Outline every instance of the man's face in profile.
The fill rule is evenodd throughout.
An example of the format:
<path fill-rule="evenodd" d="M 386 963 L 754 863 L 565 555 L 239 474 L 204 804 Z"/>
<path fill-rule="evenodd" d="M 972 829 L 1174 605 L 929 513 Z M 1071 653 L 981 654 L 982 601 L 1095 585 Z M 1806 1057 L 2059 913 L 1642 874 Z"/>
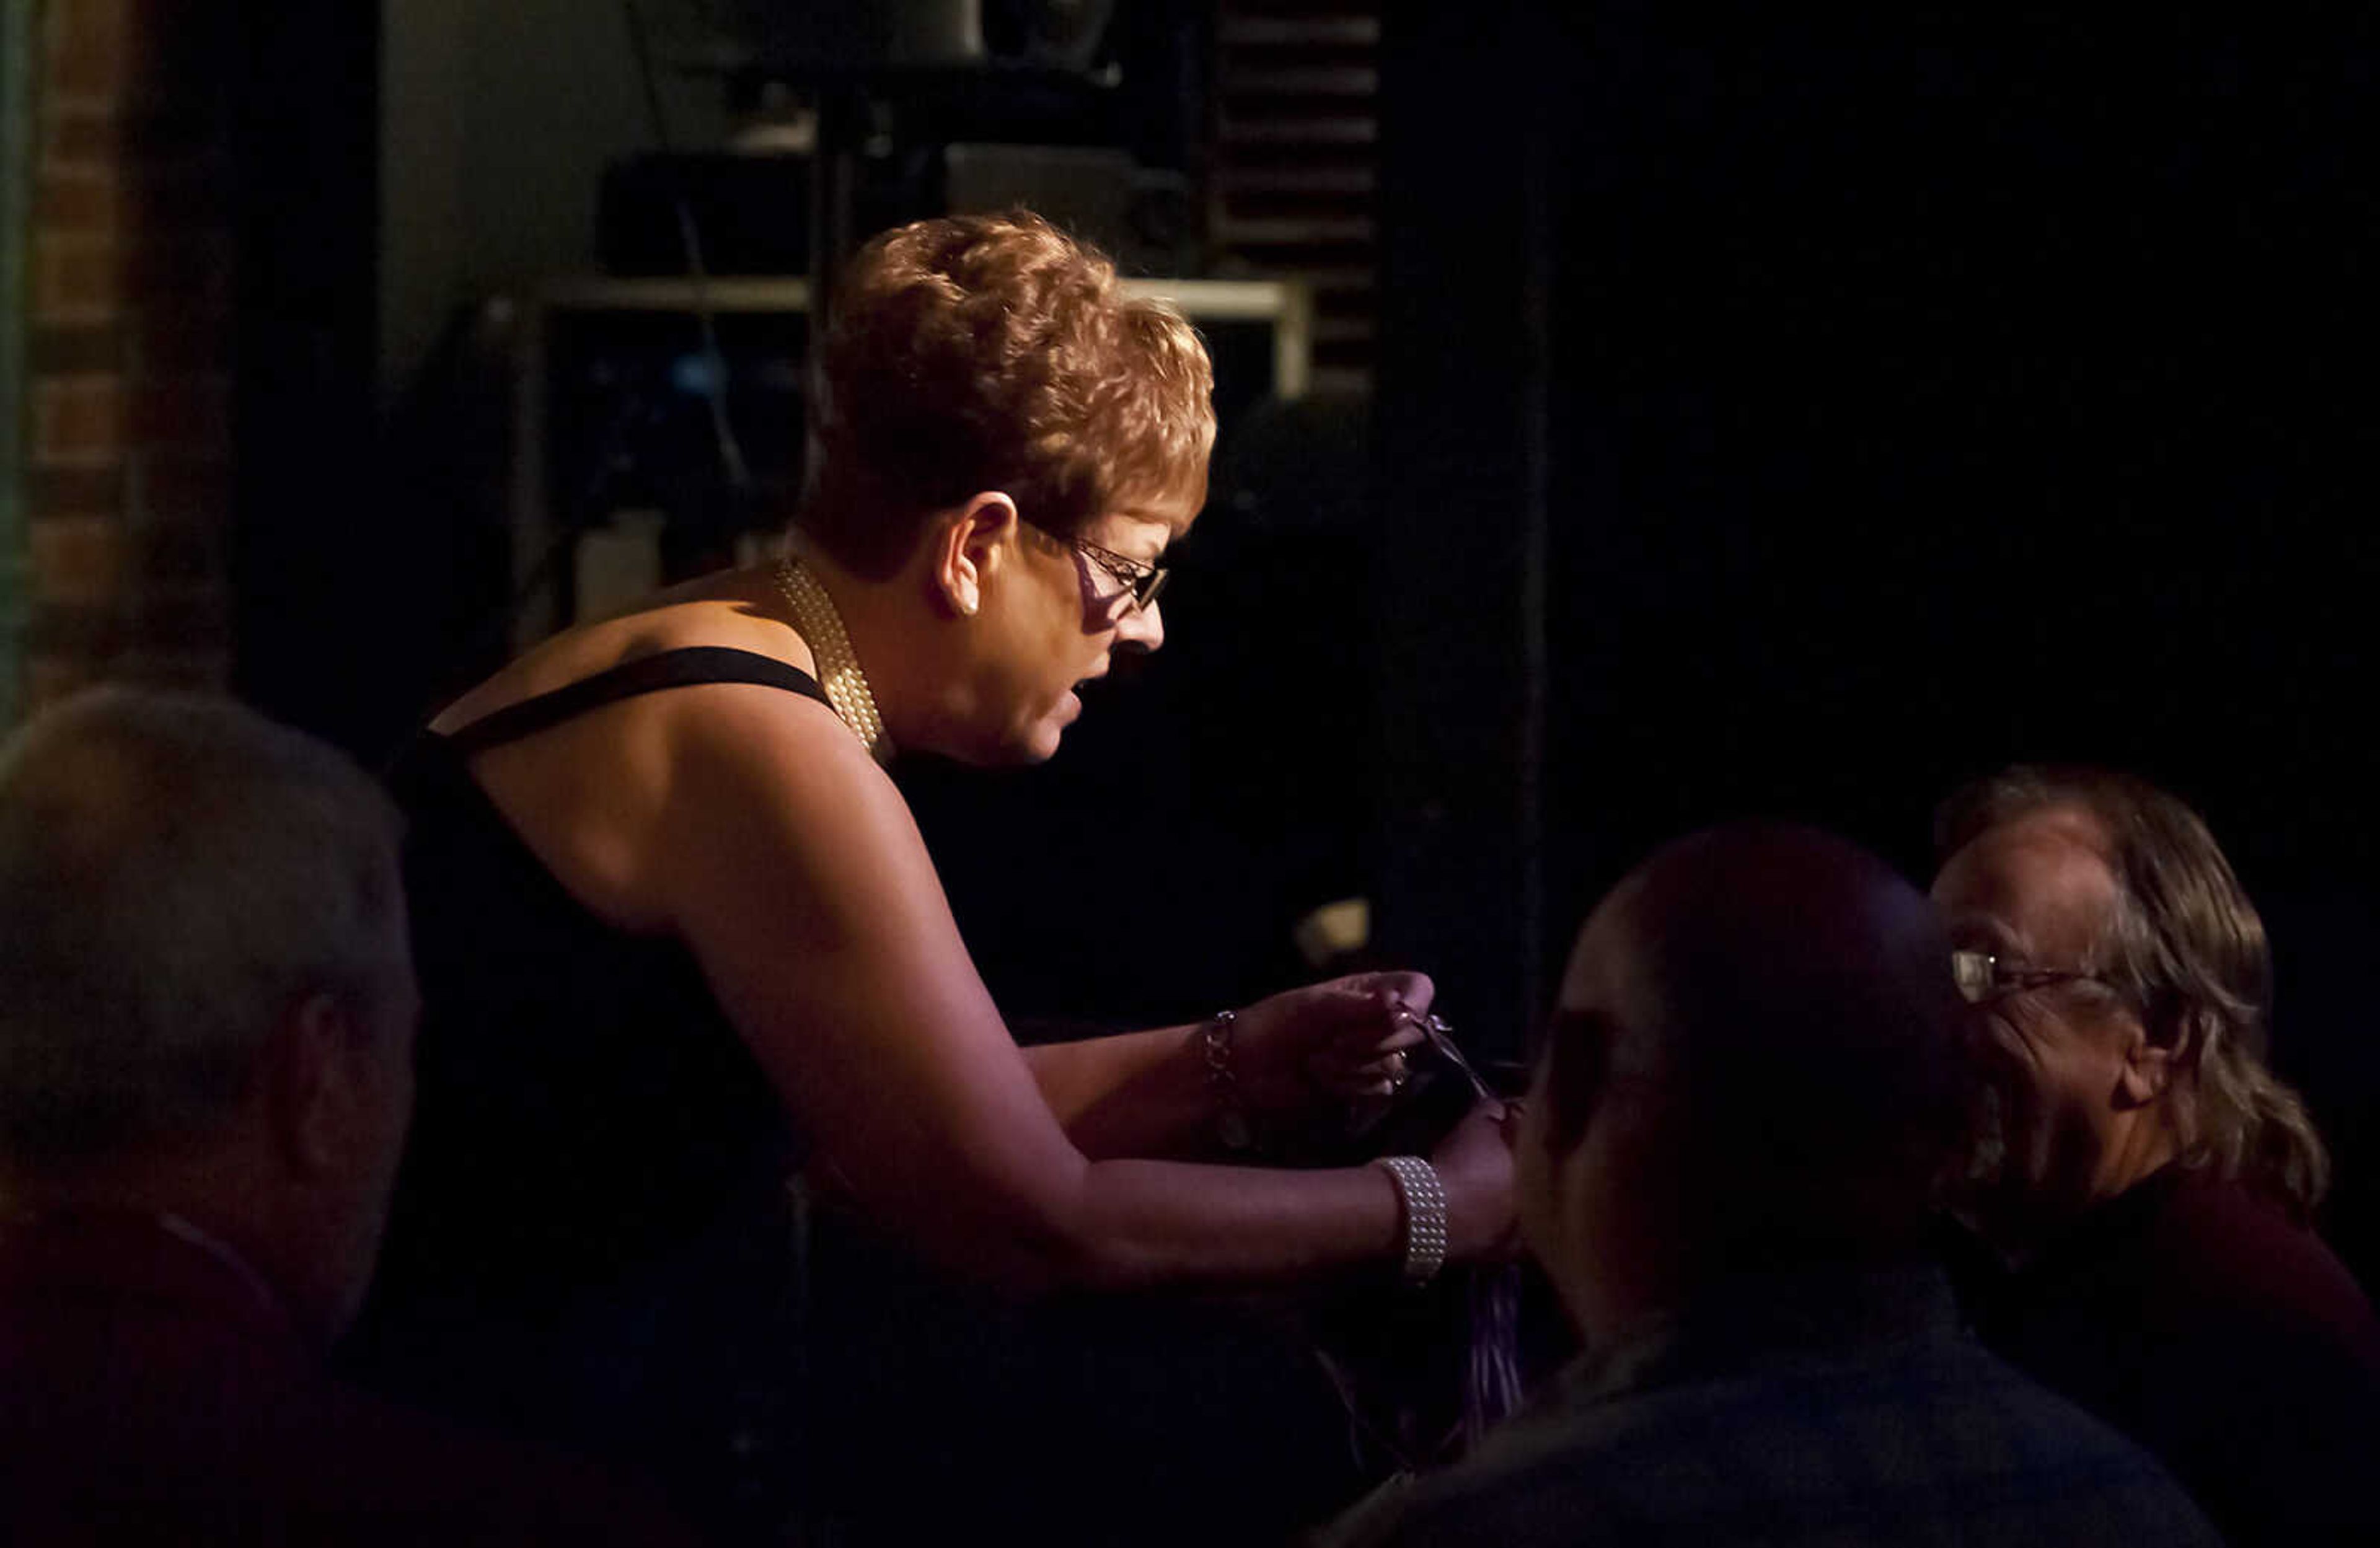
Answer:
<path fill-rule="evenodd" d="M 1631 1217 L 1654 1188 L 1633 1162 L 1633 1125 L 1610 1104 L 1613 1059 L 1621 1054 L 1622 1019 L 1634 1010 L 1630 909 L 1635 890 L 1624 883 L 1589 919 L 1573 949 L 1553 1014 L 1548 1019 L 1515 1140 L 1515 1200 L 1522 1238 L 1553 1280 L 1575 1323 L 1592 1337 L 1603 1324 L 1607 1280 L 1624 1255 Z"/>
<path fill-rule="evenodd" d="M 2094 975 L 2117 901 L 2117 882 L 2104 856 L 2104 839 L 2094 818 L 2075 809 L 2053 806 L 1984 831 L 1949 859 L 1931 891 L 1956 949 L 1989 954 L 1996 972 L 1973 1008 L 2000 1114 L 2005 1159 L 1973 1204 L 1987 1232 L 2029 1231 L 2070 1216 L 2111 1191 L 2106 1174 L 2116 1119 L 2126 1108 L 2127 1054 L 2143 1031 L 2126 1002 Z M 2031 982 L 2052 974 L 2073 975 L 2052 982 Z"/>

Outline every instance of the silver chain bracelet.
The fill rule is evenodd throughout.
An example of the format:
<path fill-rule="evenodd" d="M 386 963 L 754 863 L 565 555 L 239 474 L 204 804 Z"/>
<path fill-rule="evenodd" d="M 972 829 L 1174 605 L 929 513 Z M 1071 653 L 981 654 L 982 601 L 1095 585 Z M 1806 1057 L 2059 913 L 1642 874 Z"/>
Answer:
<path fill-rule="evenodd" d="M 1223 1009 L 1203 1025 L 1200 1037 L 1209 1089 L 1215 1101 L 1218 1137 L 1226 1150 L 1243 1153 L 1254 1147 L 1255 1136 L 1232 1063 L 1231 1056 L 1237 1012 Z"/>

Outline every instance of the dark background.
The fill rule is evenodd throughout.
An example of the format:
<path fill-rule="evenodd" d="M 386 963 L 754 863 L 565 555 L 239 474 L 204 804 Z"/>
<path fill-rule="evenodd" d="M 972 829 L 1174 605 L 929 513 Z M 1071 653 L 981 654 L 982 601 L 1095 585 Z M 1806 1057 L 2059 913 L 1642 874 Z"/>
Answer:
<path fill-rule="evenodd" d="M 1050 769 L 964 781 L 928 767 L 908 779 L 990 982 L 1019 1016 L 1192 1016 L 1295 979 L 1287 922 L 1330 897 L 1372 896 L 1381 955 L 1436 974 L 1449 1012 L 1483 1051 L 1518 1054 L 1580 916 L 1609 882 L 1661 839 L 1736 814 L 1794 816 L 1844 830 L 1925 877 L 1930 808 L 1955 782 L 2019 757 L 2098 760 L 2143 772 L 2203 810 L 2267 915 L 2281 963 L 2276 1063 L 2306 1089 L 2343 1164 L 2330 1228 L 2368 1283 L 2380 1272 L 2379 1067 L 2364 1013 L 2374 932 L 2366 611 L 2374 574 L 2375 234 L 2368 103 L 2380 41 L 2362 6 L 2180 6 L 2145 21 L 1985 7 L 1878 7 L 1853 21 L 1780 17 L 1761 6 L 1402 7 L 1382 34 L 1380 359 L 1372 404 L 1318 405 L 1292 436 L 1237 435 L 1218 475 L 1263 486 L 1201 524 L 1166 611 L 1175 638 L 1131 695 L 1101 695 Z M 244 79 L 240 686 L 266 707 L 373 752 L 426 707 L 489 607 L 482 455 L 415 397 L 376 406 L 371 388 L 374 115 L 370 7 L 250 8 Z"/>
<path fill-rule="evenodd" d="M 1918 6 L 1834 24 L 1737 8 L 1603 4 L 1560 22 L 1535 12 L 1411 20 L 1391 32 L 1385 196 L 1391 227 L 1380 396 L 1387 592 L 1430 621 L 1397 639 L 1398 720 L 1434 732 L 1396 772 L 1390 929 L 1449 983 L 1525 1019 L 1592 898 L 1655 842 L 1731 814 L 1789 815 L 1862 838 L 1924 879 L 1931 805 L 1958 782 L 2015 759 L 2093 760 L 2143 772 L 2203 811 L 2268 918 L 2279 962 L 2276 1063 L 2306 1089 L 2343 1165 L 2330 1229 L 2373 1277 L 2375 1057 L 2362 970 L 2373 928 L 2368 599 L 2374 572 L 2374 203 L 2368 159 L 2373 22 L 2342 7 L 2182 7 L 2148 21 Z"/>

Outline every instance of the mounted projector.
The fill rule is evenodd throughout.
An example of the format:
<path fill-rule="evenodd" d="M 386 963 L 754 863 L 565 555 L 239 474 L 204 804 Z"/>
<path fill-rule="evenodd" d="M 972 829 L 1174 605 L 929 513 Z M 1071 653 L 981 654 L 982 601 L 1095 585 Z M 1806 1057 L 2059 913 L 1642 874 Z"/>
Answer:
<path fill-rule="evenodd" d="M 907 67 L 938 68 L 1016 65 L 1086 72 L 1094 65 L 1115 0 L 717 0 L 707 8 L 713 25 L 722 30 L 763 69 L 834 72 Z"/>

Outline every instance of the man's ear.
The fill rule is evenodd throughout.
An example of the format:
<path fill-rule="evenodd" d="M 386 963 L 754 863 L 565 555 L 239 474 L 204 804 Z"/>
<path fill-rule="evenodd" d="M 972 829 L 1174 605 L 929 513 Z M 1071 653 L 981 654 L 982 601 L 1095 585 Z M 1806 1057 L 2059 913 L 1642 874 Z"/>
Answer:
<path fill-rule="evenodd" d="M 1555 1011 L 1544 1035 L 1535 1094 L 1543 1110 L 1542 1134 L 1547 1150 L 1556 1155 L 1568 1154 L 1578 1147 L 1603 1092 L 1609 1071 L 1613 1029 L 1608 1017 L 1597 1011 L 1564 1009 Z"/>
<path fill-rule="evenodd" d="M 2119 1107 L 2138 1108 L 2155 1103 L 2169 1090 L 2179 1062 L 2178 1048 L 2169 1042 L 2162 1044 L 2153 1039 L 2138 1020 L 2127 1017 L 2127 1042 L 2116 1094 Z"/>
<path fill-rule="evenodd" d="M 1014 536 L 1020 521 L 1014 500 L 1002 490 L 984 490 L 974 495 L 944 516 L 935 528 L 930 573 L 933 589 L 953 614 L 971 617 L 980 608 L 987 581 L 1002 562 L 1008 538 Z"/>
<path fill-rule="evenodd" d="M 262 1061 L 263 1095 L 276 1144 L 295 1173 L 311 1179 L 335 1170 L 357 1139 L 363 1101 L 364 1034 L 348 1005 L 334 995 L 315 991 L 296 1001 L 267 1043 Z"/>

